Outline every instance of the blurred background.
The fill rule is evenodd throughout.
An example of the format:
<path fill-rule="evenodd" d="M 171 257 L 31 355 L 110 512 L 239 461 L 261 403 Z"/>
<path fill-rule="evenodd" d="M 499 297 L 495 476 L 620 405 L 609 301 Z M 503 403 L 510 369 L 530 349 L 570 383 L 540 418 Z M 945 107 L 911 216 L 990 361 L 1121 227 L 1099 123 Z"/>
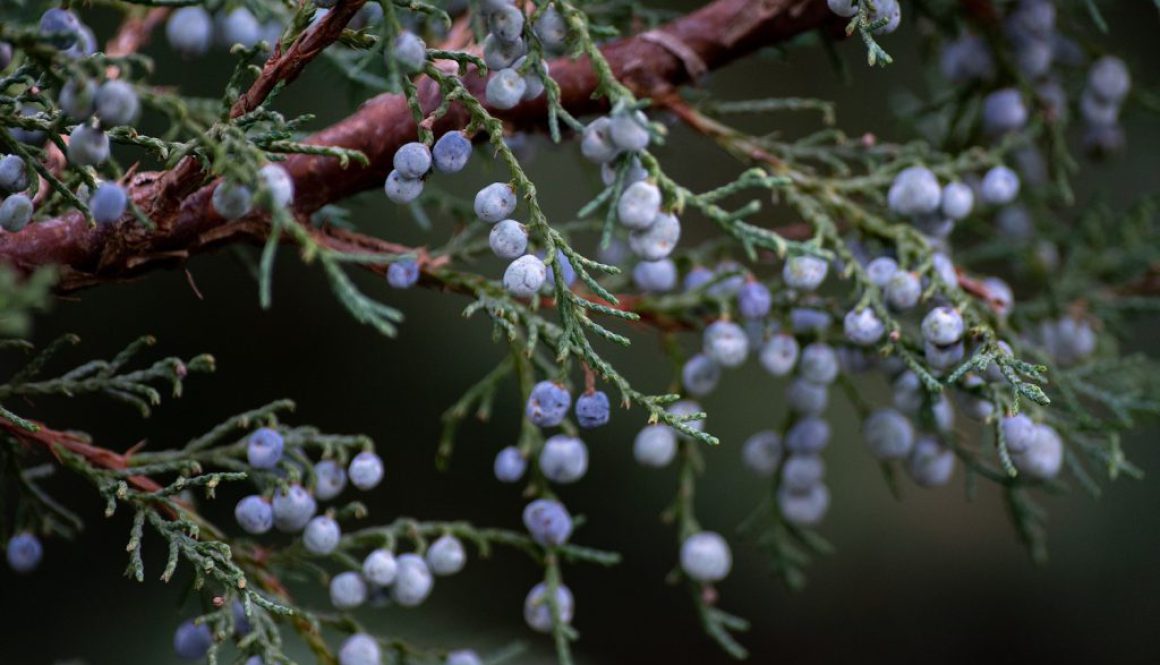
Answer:
<path fill-rule="evenodd" d="M 1160 486 L 1153 480 L 1106 483 L 1104 496 L 1096 501 L 1080 491 L 1049 499 L 1051 561 L 1035 567 L 1017 542 L 997 493 L 985 486 L 974 503 L 966 502 L 960 473 L 948 488 L 927 492 L 905 482 L 903 501 L 895 501 L 861 443 L 851 410 L 837 397 L 827 413 L 837 432 L 826 454 L 834 503 L 820 531 L 837 546 L 836 554 L 813 565 L 806 590 L 793 594 L 768 575 L 767 563 L 751 542 L 733 538 L 736 568 L 720 586 L 721 606 L 753 621 L 741 638 L 757 662 L 927 661 L 932 662 L 1155 662 L 1160 649 L 1160 571 L 1155 553 L 1160 542 Z M 504 391 L 490 423 L 464 426 L 449 471 L 437 472 L 433 463 L 441 412 L 504 354 L 483 318 L 463 320 L 464 298 L 425 291 L 401 292 L 358 274 L 363 290 L 402 309 L 408 316 L 397 339 L 387 340 L 353 321 L 333 299 L 320 272 L 304 265 L 286 247 L 276 269 L 273 309 L 259 310 L 256 283 L 232 251 L 195 259 L 188 268 L 204 299 L 198 298 L 182 271 L 156 273 L 133 283 L 110 285 L 62 298 L 34 329 L 38 344 L 77 331 L 84 343 L 66 357 L 75 362 L 111 354 L 142 333 L 156 335 L 158 356 L 212 353 L 219 363 L 217 375 L 191 377 L 184 397 L 168 401 L 146 422 L 129 410 L 97 400 L 39 403 L 34 414 L 61 428 L 85 429 L 103 445 L 121 450 L 143 439 L 153 448 L 182 443 L 232 414 L 286 396 L 298 402 L 290 422 L 374 437 L 387 464 L 387 481 L 366 499 L 373 523 L 403 515 L 520 528 L 520 489 L 495 482 L 490 468 L 494 453 L 514 440 L 522 410 L 514 385 Z M 586 437 L 592 457 L 588 477 L 560 491 L 572 510 L 589 518 L 574 541 L 624 553 L 616 568 L 569 566 L 564 577 L 577 596 L 578 661 L 585 663 L 722 663 L 730 661 L 701 633 L 687 590 L 663 582 L 675 562 L 676 535 L 657 518 L 675 493 L 675 471 L 644 469 L 632 462 L 631 443 L 645 416 L 637 410 L 615 412 L 611 425 Z M 0 663 L 41 665 L 75 658 L 94 665 L 155 665 L 174 662 L 171 631 L 196 610 L 184 577 L 166 586 L 158 581 L 165 557 L 156 540 L 146 543 L 147 582 L 141 585 L 123 578 L 126 516 L 104 519 L 93 490 L 62 479 L 56 489 L 88 519 L 88 529 L 74 545 L 49 541 L 41 571 L 22 578 L 0 569 Z M 764 53 L 711 76 L 705 87 L 724 100 L 776 96 L 823 97 L 838 102 L 838 125 L 852 136 L 870 130 L 886 140 L 912 139 L 915 131 L 893 111 L 907 94 L 924 94 L 926 75 L 912 22 L 882 41 L 898 62 L 887 70 L 867 68 L 857 39 L 837 46 L 852 76 L 845 81 L 820 47 Z M 359 617 L 372 629 L 426 646 L 473 647 L 485 654 L 522 642 L 518 663 L 553 663 L 549 641 L 522 624 L 522 602 L 540 572 L 522 555 L 499 551 L 490 559 L 472 558 L 463 574 L 438 580 L 433 596 L 417 610 L 367 609 Z M 707 452 L 708 469 L 699 486 L 697 509 L 703 525 L 730 535 L 762 495 L 764 483 L 742 469 L 738 449 L 747 436 L 782 420 L 782 385 L 755 366 L 730 373 L 705 404 L 721 447 Z M 1160 122 L 1128 109 L 1126 152 L 1078 181 L 1080 202 L 1098 194 L 1118 206 L 1159 187 Z M 553 219 L 568 219 L 597 189 L 598 173 L 580 161 L 577 148 L 532 137 L 529 170 Z M 1119 2 L 1105 9 L 1113 33 L 1106 43 L 1131 64 L 1135 85 L 1156 87 L 1156 8 L 1148 2 Z M 739 167 L 706 142 L 674 126 L 668 146 L 658 152 L 670 174 L 697 192 L 732 179 Z M 352 201 L 353 221 L 363 230 L 409 244 L 442 244 L 452 226 L 439 218 L 429 233 L 376 191 Z M 326 66 L 318 66 L 279 101 L 285 111 L 316 113 L 316 128 L 345 114 L 359 99 Z M 611 358 L 642 391 L 662 392 L 674 378 L 650 334 L 639 331 L 630 350 L 607 349 Z M 159 83 L 178 83 L 199 94 L 215 94 L 229 70 L 223 55 L 192 66 L 175 61 L 162 43 L 153 45 Z M 506 177 L 479 151 L 467 173 L 437 183 L 466 197 L 486 182 Z M 1129 456 L 1150 475 L 1160 468 L 1155 424 L 1147 424 L 1125 442 Z M 816 115 L 786 115 L 742 119 L 745 128 L 793 135 L 818 127 Z M 1127 347 L 1156 352 L 1155 320 L 1142 321 Z M 229 524 L 235 493 L 224 491 L 204 509 Z M 683 245 L 712 233 L 705 220 L 689 218 Z M 878 377 L 859 380 L 872 398 L 886 399 L 885 383 Z M 770 207 L 759 221 L 771 225 L 792 221 L 785 211 Z M 308 586 L 300 591 L 306 603 L 323 606 L 324 596 Z M 478 269 L 497 278 L 503 266 L 485 261 Z M 698 3 L 671 3 L 677 11 Z"/>

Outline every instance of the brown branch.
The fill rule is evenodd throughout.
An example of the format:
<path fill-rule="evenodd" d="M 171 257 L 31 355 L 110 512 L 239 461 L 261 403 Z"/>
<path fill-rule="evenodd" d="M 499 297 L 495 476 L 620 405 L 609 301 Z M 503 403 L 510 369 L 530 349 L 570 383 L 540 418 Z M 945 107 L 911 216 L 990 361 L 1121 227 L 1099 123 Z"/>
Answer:
<path fill-rule="evenodd" d="M 18 233 L 0 235 L 0 262 L 28 272 L 48 263 L 62 267 L 59 290 L 65 292 L 104 282 L 129 278 L 158 267 L 183 263 L 190 255 L 233 242 L 250 240 L 258 229 L 252 222 L 228 223 L 213 212 L 209 204 L 213 185 L 201 186 L 200 169 L 188 159 L 170 172 L 137 174 L 128 184 L 131 198 L 154 216 L 158 229 L 152 232 L 133 222 L 90 228 L 78 212 L 30 225 Z M 286 163 L 297 190 L 296 213 L 300 216 L 359 192 L 381 186 L 396 148 L 416 138 L 416 130 L 404 97 L 386 93 L 370 100 L 352 115 L 311 137 L 308 142 L 361 150 L 370 160 L 369 166 L 343 169 L 335 158 L 295 154 Z M 839 25 L 822 0 L 719 0 L 654 30 L 683 45 L 712 71 L 757 50 L 814 29 Z M 683 59 L 657 41 L 634 36 L 609 43 L 601 49 L 617 77 L 643 96 L 659 95 L 691 80 Z M 552 75 L 561 88 L 561 103 L 576 116 L 604 109 L 606 102 L 593 97 L 598 81 L 588 60 L 561 60 L 551 62 Z M 543 128 L 547 115 L 546 102 L 541 98 L 497 114 L 517 128 Z M 434 126 L 436 133 L 462 128 L 469 122 L 467 110 L 456 104 Z M 433 80 L 419 79 L 419 97 L 425 110 L 435 109 L 439 101 L 438 85 Z M 472 74 L 466 83 L 481 98 L 486 80 Z M 294 66 L 267 64 L 264 73 L 274 68 L 296 73 Z M 359 3 L 342 3 L 343 10 Z"/>
<path fill-rule="evenodd" d="M 124 19 L 116 35 L 106 43 L 105 54 L 110 57 L 124 57 L 136 52 L 150 41 L 153 30 L 167 18 L 171 10 L 165 7 L 153 7 L 143 14 L 131 13 Z"/>

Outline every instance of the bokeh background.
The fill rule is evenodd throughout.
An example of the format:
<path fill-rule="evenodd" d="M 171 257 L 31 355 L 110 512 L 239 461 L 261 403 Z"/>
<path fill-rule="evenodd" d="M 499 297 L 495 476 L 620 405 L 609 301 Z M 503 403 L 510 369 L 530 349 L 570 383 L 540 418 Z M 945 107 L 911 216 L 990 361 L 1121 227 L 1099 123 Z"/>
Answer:
<path fill-rule="evenodd" d="M 773 578 L 753 544 L 735 539 L 735 571 L 720 587 L 723 606 L 753 621 L 743 639 L 757 662 L 1155 662 L 1160 655 L 1156 626 L 1160 616 L 1160 487 L 1153 480 L 1112 482 L 1098 501 L 1079 491 L 1049 500 L 1051 561 L 1035 567 L 1019 546 L 996 493 L 986 487 L 974 503 L 966 502 L 961 479 L 936 492 L 905 485 L 903 501 L 895 501 L 861 445 L 852 413 L 836 398 L 828 413 L 837 433 L 826 455 L 834 503 L 821 531 L 838 547 L 836 554 L 813 565 L 806 590 L 792 594 Z M 423 291 L 398 292 L 360 274 L 360 286 L 408 315 L 397 339 L 387 340 L 353 321 L 335 302 L 318 270 L 303 266 L 287 248 L 277 266 L 272 310 L 259 310 L 256 284 L 232 252 L 196 258 L 188 268 L 204 299 L 197 296 L 180 270 L 63 297 L 36 325 L 35 339 L 42 344 L 65 332 L 79 332 L 84 341 L 71 360 L 108 355 L 142 333 L 158 337 L 157 354 L 188 356 L 208 351 L 219 360 L 217 375 L 191 377 L 184 397 L 166 402 L 149 421 L 97 399 L 37 404 L 36 413 L 58 426 L 88 430 L 104 445 L 121 449 L 143 439 L 155 448 L 183 442 L 233 413 L 285 396 L 298 401 L 292 422 L 375 437 L 388 466 L 386 483 L 366 498 L 374 521 L 405 515 L 519 528 L 520 491 L 494 482 L 490 460 L 516 434 L 521 408 L 514 386 L 504 391 L 490 423 L 464 426 L 449 470 L 437 472 L 433 463 L 441 411 L 502 356 L 485 319 L 461 319 L 462 297 Z M 657 518 L 675 492 L 674 470 L 645 470 L 631 460 L 631 440 L 644 418 L 639 410 L 615 413 L 612 425 L 587 437 L 592 457 L 589 476 L 560 492 L 573 510 L 589 517 L 576 541 L 623 552 L 624 563 L 612 569 L 572 566 L 565 577 L 577 595 L 578 661 L 585 663 L 721 663 L 729 661 L 701 632 L 685 589 L 663 582 L 675 559 L 675 535 Z M 0 569 L 0 664 L 41 664 L 77 658 L 93 665 L 171 664 L 171 630 L 196 610 L 183 578 L 167 586 L 157 581 L 164 559 L 157 542 L 147 542 L 147 582 L 139 585 L 122 577 L 128 528 L 124 515 L 105 520 L 90 488 L 63 480 L 55 487 L 88 518 L 89 528 L 74 545 L 50 541 L 41 571 L 19 579 Z M 852 77 L 844 79 L 819 47 L 764 53 L 711 76 L 706 90 L 727 99 L 779 96 L 823 97 L 839 102 L 839 126 L 854 135 L 870 130 L 886 139 L 911 139 L 914 127 L 894 113 L 904 95 L 924 90 L 926 75 L 912 22 L 883 41 L 899 62 L 887 70 L 865 68 L 863 47 L 851 40 L 837 48 Z M 488 561 L 473 557 L 464 574 L 439 580 L 432 598 L 418 610 L 364 610 L 361 617 L 370 628 L 428 645 L 472 646 L 488 654 L 520 641 L 526 648 L 512 663 L 552 663 L 549 643 L 522 625 L 521 601 L 539 572 L 524 556 L 499 551 Z M 782 385 L 752 366 L 729 374 L 705 404 L 723 446 L 707 453 L 710 468 L 700 484 L 696 507 L 704 524 L 730 535 L 764 490 L 740 465 L 739 445 L 751 432 L 780 422 Z M 1126 153 L 1078 182 L 1081 202 L 1098 195 L 1118 206 L 1156 187 L 1160 123 L 1129 110 Z M 557 147 L 536 136 L 529 168 L 552 218 L 567 219 L 597 189 L 594 169 L 581 163 L 573 144 Z M 1149 2 L 1118 2 L 1105 8 L 1113 34 L 1103 42 L 1128 58 L 1138 86 L 1156 86 L 1156 8 Z M 671 174 L 696 191 L 718 185 L 735 175 L 738 167 L 711 145 L 676 127 L 660 154 Z M 408 244 L 441 243 L 452 227 L 442 219 L 427 233 L 403 210 L 371 191 L 352 203 L 353 219 L 362 229 Z M 359 100 L 331 70 L 318 65 L 280 101 L 281 109 L 318 114 L 317 127 L 342 115 Z M 631 350 L 608 352 L 635 384 L 653 393 L 667 388 L 673 376 L 649 334 L 639 333 Z M 224 56 L 185 66 L 156 44 L 157 79 L 213 95 L 229 70 Z M 1160 468 L 1155 426 L 1149 423 L 1126 441 L 1130 456 L 1150 475 Z M 503 175 L 479 152 L 468 173 L 438 183 L 463 195 Z M 742 119 L 747 128 L 795 135 L 816 126 L 816 117 L 787 115 Z M 1153 319 L 1138 325 L 1128 347 L 1156 351 Z M 225 490 L 206 510 L 228 523 L 235 495 Z M 712 231 L 704 220 L 687 220 L 689 242 Z M 770 209 L 760 221 L 773 225 L 791 220 L 784 210 Z M 884 399 L 884 383 L 874 378 L 863 385 Z M 324 603 L 315 589 L 300 591 L 308 603 Z M 480 270 L 499 276 L 501 266 L 483 263 Z"/>

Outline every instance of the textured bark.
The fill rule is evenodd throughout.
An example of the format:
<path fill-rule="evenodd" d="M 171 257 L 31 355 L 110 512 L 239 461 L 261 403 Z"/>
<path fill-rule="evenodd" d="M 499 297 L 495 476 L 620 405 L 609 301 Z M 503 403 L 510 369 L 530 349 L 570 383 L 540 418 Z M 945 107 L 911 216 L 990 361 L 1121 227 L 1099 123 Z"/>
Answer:
<path fill-rule="evenodd" d="M 209 203 L 214 184 L 202 185 L 200 171 L 187 160 L 170 173 L 138 173 L 129 184 L 130 197 L 151 214 L 158 227 L 152 232 L 131 221 L 91 229 L 77 212 L 34 224 L 18 233 L 0 235 L 0 261 L 26 271 L 53 263 L 61 267 L 60 290 L 67 291 L 107 281 L 129 278 L 153 268 L 182 262 L 191 255 L 228 243 L 261 239 L 265 226 L 259 219 L 228 223 L 214 212 Z M 601 48 L 615 75 L 642 96 L 661 96 L 692 80 L 694 74 L 718 68 L 758 50 L 815 29 L 841 27 L 822 0 L 718 0 L 650 32 L 614 41 Z M 404 97 L 385 93 L 369 100 L 350 116 L 310 137 L 307 142 L 357 149 L 367 154 L 371 164 L 343 169 L 335 158 L 293 155 L 285 164 L 296 185 L 295 211 L 302 215 L 365 190 L 380 187 L 398 147 L 416 138 L 416 128 Z M 550 63 L 552 76 L 561 88 L 561 104 L 576 116 L 602 110 L 606 103 L 593 97 L 598 82 L 588 59 L 559 59 Z M 542 98 L 496 114 L 517 129 L 544 127 L 547 116 L 546 102 Z M 437 134 L 467 125 L 468 111 L 456 104 L 433 128 Z M 440 100 L 437 83 L 425 78 L 418 80 L 419 95 L 425 110 L 434 109 Z M 471 72 L 466 82 L 470 90 L 482 99 L 485 80 Z M 261 80 L 276 81 L 277 72 L 268 64 Z M 301 68 L 286 67 L 283 71 L 297 73 Z M 243 105 L 252 109 L 252 99 Z"/>

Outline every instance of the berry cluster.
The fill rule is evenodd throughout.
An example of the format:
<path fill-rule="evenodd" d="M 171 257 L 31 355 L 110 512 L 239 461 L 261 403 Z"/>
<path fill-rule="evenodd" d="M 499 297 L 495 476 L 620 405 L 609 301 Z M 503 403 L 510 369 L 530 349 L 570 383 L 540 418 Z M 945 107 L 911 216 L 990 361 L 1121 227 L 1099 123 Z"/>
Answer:
<path fill-rule="evenodd" d="M 534 99 L 542 95 L 545 89 L 544 77 L 549 75 L 547 61 L 529 59 L 526 31 L 526 17 L 522 9 L 512 0 L 490 0 L 481 4 L 488 33 L 483 43 L 483 56 L 485 64 L 493 72 L 485 88 L 486 101 L 494 108 L 504 110 L 513 108 L 521 102 Z M 544 50 L 555 51 L 562 47 L 567 30 L 562 18 L 554 8 L 541 13 L 532 33 Z"/>

